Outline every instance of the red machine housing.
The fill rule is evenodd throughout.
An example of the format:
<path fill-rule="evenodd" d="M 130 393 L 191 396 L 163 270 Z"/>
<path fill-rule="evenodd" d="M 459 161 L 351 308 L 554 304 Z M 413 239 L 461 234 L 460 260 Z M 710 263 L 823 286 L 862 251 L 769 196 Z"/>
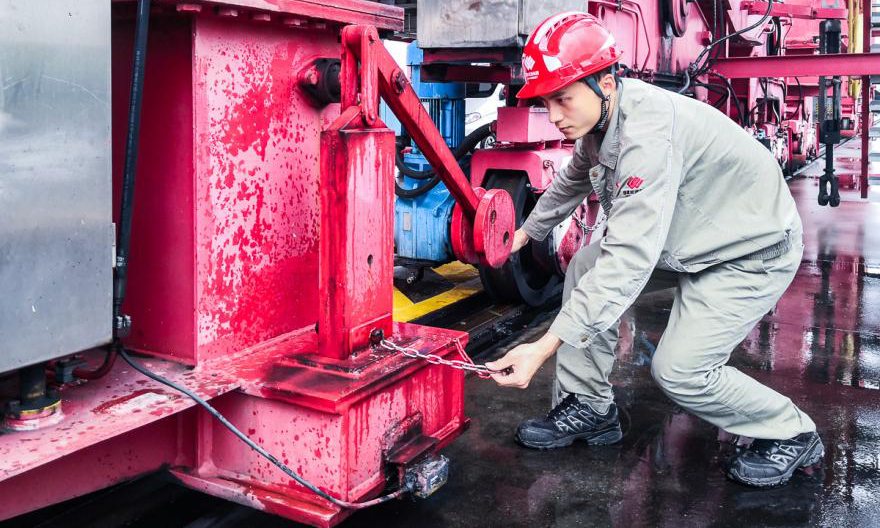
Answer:
<path fill-rule="evenodd" d="M 818 154 L 817 119 L 812 109 L 818 94 L 818 75 L 841 76 L 843 96 L 841 100 L 842 137 L 851 137 L 870 126 L 868 115 L 868 75 L 880 70 L 880 55 L 870 52 L 870 9 L 851 13 L 844 1 L 792 0 L 771 3 L 749 0 L 733 0 L 729 2 L 673 0 L 592 0 L 585 3 L 585 10 L 597 17 L 611 33 L 623 51 L 622 63 L 628 67 L 626 74 L 675 90 L 684 88 L 685 92 L 718 108 L 746 128 L 767 145 L 785 170 L 795 170 Z M 521 81 L 520 67 L 508 49 L 488 48 L 440 48 L 424 50 L 423 80 L 482 82 L 499 82 L 514 85 Z M 818 55 L 819 22 L 835 19 L 842 21 L 842 49 L 840 54 Z M 684 81 L 684 73 L 714 39 L 736 32 L 736 36 L 725 40 L 712 51 L 717 57 L 705 75 Z M 841 185 L 859 187 L 863 198 L 867 196 L 867 154 L 863 154 L 861 178 L 855 173 L 840 174 Z M 849 76 L 862 76 L 862 107 L 856 108 L 857 87 Z M 530 171 L 533 188 L 540 189 L 541 171 Z M 849 33 L 864 21 L 863 41 Z M 764 23 L 745 31 L 769 12 Z M 867 152 L 867 134 L 863 134 L 863 153 Z M 714 21 L 716 8 L 721 24 Z"/>
<path fill-rule="evenodd" d="M 475 258 L 496 265 L 509 255 L 513 225 L 508 194 L 498 191 L 479 201 L 403 76 L 383 49 L 376 30 L 402 30 L 403 10 L 363 0 L 331 0 L 320 5 L 306 0 L 157 3 L 151 16 L 128 294 L 124 308 L 134 322 L 127 348 L 153 358 L 145 366 L 207 398 L 231 422 L 301 476 L 338 499 L 355 503 L 400 483 L 406 465 L 454 440 L 464 429 L 463 372 L 374 346 L 383 340 L 443 358 L 462 354 L 466 333 L 392 322 L 394 136 L 376 116 L 380 91 L 402 120 L 418 124 L 420 143 L 459 200 L 465 224 L 460 238 L 475 248 Z M 0 520 L 165 467 L 185 485 L 315 526 L 333 526 L 351 513 L 303 488 L 244 444 L 190 399 L 143 377 L 120 361 L 106 377 L 61 387 L 65 420 L 55 427 L 0 436 L 0 493 L 19 498 L 0 507 Z M 113 52 L 114 173 L 118 187 L 121 170 L 134 30 L 132 3 L 114 3 Z M 315 58 L 342 58 L 342 104 L 318 105 L 302 88 Z"/>

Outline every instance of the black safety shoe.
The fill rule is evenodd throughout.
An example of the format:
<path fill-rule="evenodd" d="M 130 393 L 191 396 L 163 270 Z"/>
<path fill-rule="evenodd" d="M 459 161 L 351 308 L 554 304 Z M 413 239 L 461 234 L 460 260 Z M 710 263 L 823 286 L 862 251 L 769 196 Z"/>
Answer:
<path fill-rule="evenodd" d="M 570 394 L 565 398 L 543 419 L 526 420 L 519 425 L 516 435 L 517 442 L 526 447 L 544 450 L 571 445 L 574 440 L 579 439 L 586 440 L 589 444 L 600 445 L 616 443 L 623 438 L 616 405 L 612 403 L 606 414 L 598 414 L 588 405 L 580 402 L 575 394 Z"/>
<path fill-rule="evenodd" d="M 824 447 L 817 432 L 801 433 L 793 438 L 785 440 L 775 440 L 757 439 L 753 441 L 750 447 L 741 454 L 732 458 L 727 467 L 726 473 L 729 478 L 747 485 L 759 487 L 769 487 L 782 485 L 788 482 L 795 470 L 812 466 L 822 460 L 824 453 Z"/>

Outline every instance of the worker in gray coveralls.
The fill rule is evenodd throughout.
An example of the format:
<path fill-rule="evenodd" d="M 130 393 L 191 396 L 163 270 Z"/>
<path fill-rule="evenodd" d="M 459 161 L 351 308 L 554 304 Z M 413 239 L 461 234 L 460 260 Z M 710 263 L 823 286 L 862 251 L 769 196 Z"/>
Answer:
<path fill-rule="evenodd" d="M 524 47 L 523 61 L 526 83 L 517 97 L 542 101 L 551 120 L 574 145 L 573 160 L 558 174 L 513 239 L 514 253 L 531 240 L 542 240 L 595 190 L 608 221 L 604 238 L 578 251 L 567 268 L 561 310 L 545 335 L 533 343 L 519 345 L 488 366 L 497 370 L 512 367 L 513 373 L 492 375 L 501 386 L 526 388 L 537 369 L 555 353 L 557 357 L 554 409 L 544 418 L 523 421 L 516 432 L 516 441 L 529 448 L 546 449 L 565 446 L 580 438 L 593 445 L 620 442 L 622 434 L 609 376 L 613 365 L 619 319 L 640 293 L 671 287 L 677 288 L 668 324 L 653 357 L 650 373 L 668 397 L 687 411 L 732 434 L 756 438 L 750 447 L 729 460 L 724 470 L 731 479 L 763 488 L 787 483 L 796 469 L 819 463 L 825 452 L 813 421 L 787 398 L 726 364 L 732 351 L 787 290 L 800 264 L 803 251 L 801 222 L 777 162 L 766 148 L 721 112 L 706 104 L 635 79 L 619 79 L 614 71 L 621 55 L 612 36 L 589 13 L 569 12 L 550 17 L 536 28 Z"/>

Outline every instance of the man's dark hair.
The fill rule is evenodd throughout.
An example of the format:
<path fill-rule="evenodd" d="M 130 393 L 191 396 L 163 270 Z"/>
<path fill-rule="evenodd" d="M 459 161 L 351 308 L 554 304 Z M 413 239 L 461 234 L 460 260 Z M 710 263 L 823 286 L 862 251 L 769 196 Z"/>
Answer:
<path fill-rule="evenodd" d="M 616 83 L 619 79 L 618 73 L 619 69 L 617 64 L 613 64 L 599 71 L 584 77 L 580 81 L 588 85 L 589 88 L 588 78 L 593 78 L 597 82 L 608 73 L 614 76 Z"/>

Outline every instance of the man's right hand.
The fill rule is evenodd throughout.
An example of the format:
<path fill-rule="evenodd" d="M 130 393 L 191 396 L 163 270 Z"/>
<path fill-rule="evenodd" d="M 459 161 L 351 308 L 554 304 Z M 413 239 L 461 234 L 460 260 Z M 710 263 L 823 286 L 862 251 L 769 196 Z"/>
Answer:
<path fill-rule="evenodd" d="M 530 239 L 527 233 L 521 229 L 515 231 L 511 253 L 514 253 L 518 251 L 525 245 L 529 242 Z"/>

